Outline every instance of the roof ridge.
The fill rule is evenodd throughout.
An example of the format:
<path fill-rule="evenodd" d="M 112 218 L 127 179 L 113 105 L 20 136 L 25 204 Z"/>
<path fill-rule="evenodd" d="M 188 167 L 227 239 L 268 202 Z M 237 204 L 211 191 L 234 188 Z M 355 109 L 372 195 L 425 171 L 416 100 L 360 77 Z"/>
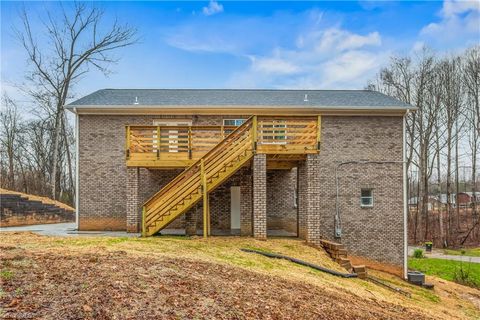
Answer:
<path fill-rule="evenodd" d="M 278 92 L 287 91 L 333 91 L 340 92 L 338 91 L 351 92 L 378 92 L 366 89 L 273 89 L 269 88 L 265 89 L 255 88 L 104 88 L 95 91 L 110 90 L 114 90 L 118 91 L 125 90 L 144 90 L 161 91 L 159 90 L 166 91 L 182 91 L 180 90 L 187 91 L 274 91 Z"/>

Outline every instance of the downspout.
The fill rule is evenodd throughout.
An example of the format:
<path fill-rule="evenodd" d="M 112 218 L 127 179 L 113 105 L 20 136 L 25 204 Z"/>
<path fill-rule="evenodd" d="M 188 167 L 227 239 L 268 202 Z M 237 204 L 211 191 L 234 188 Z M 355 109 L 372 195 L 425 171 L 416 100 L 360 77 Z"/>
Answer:
<path fill-rule="evenodd" d="M 404 278 L 407 279 L 408 266 L 407 262 L 408 256 L 408 229 L 407 231 L 408 225 L 407 219 L 408 213 L 408 201 L 407 194 L 408 190 L 407 181 L 407 160 L 406 156 L 407 152 L 406 147 L 407 146 L 406 141 L 406 118 L 410 111 L 408 108 L 403 117 L 403 191 L 404 213 L 404 269 Z"/>
<path fill-rule="evenodd" d="M 75 212 L 76 230 L 80 229 L 79 228 L 79 116 L 76 108 L 73 108 L 73 112 L 75 113 L 75 150 L 76 148 L 75 155 Z"/>

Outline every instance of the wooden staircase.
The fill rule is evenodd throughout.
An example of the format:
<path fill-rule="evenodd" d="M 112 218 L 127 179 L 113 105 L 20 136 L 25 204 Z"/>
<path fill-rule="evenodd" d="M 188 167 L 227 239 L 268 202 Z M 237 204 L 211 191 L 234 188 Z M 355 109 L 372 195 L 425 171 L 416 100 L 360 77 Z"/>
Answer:
<path fill-rule="evenodd" d="M 208 193 L 212 191 L 236 172 L 253 157 L 257 139 L 257 119 L 254 115 L 232 132 L 223 140 L 159 191 L 144 204 L 142 222 L 142 236 L 149 236 L 159 232 L 180 215 L 187 212 L 190 208 L 203 199 L 204 215 L 204 235 L 209 234 L 208 225 Z"/>

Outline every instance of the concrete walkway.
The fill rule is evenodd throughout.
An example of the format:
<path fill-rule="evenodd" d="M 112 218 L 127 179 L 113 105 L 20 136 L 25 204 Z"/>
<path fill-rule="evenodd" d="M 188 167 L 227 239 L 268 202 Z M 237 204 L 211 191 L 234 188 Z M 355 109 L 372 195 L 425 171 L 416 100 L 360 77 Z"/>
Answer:
<path fill-rule="evenodd" d="M 119 231 L 76 231 L 76 223 L 59 223 L 55 224 L 51 224 L 35 225 L 12 227 L 0 227 L 0 232 L 30 231 L 41 235 L 54 236 L 100 236 L 123 237 L 137 237 L 141 235 L 138 233 L 130 233 Z"/>
<path fill-rule="evenodd" d="M 459 255 L 447 255 L 443 253 L 443 250 L 439 249 L 433 249 L 431 253 L 426 252 L 424 247 L 409 246 L 408 248 L 408 252 L 409 256 L 412 256 L 415 249 L 421 249 L 424 251 L 424 255 L 428 258 L 433 258 L 449 260 L 468 262 L 476 263 L 480 263 L 480 257 L 463 256 Z"/>
<path fill-rule="evenodd" d="M 0 227 L 0 232 L 30 231 L 41 235 L 52 236 L 98 236 L 121 237 L 139 237 L 141 233 L 129 233 L 122 231 L 76 231 L 76 223 L 58 223 L 56 224 L 51 224 L 35 225 L 12 227 Z M 288 232 L 284 230 L 268 230 L 268 236 L 277 237 L 296 237 L 295 233 Z M 227 231 L 221 230 L 212 230 L 212 236 L 236 236 L 240 235 L 240 230 L 231 230 Z M 185 235 L 185 229 L 165 229 L 161 231 L 161 235 Z M 197 229 L 197 235 L 202 235 L 202 231 Z"/>

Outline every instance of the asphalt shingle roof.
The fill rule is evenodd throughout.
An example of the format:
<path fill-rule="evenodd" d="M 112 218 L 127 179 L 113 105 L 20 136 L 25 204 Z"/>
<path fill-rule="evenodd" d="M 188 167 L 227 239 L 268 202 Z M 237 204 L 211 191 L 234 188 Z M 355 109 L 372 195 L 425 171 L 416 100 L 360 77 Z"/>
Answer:
<path fill-rule="evenodd" d="M 412 109 L 412 106 L 394 98 L 375 91 L 363 90 L 282 90 L 218 89 L 103 89 L 92 93 L 69 104 L 67 108 L 97 107 L 101 108 L 128 107 L 195 106 L 238 106 L 265 107 L 270 106 L 274 107 L 325 108 L 340 108 L 383 109 L 387 108 L 398 109 Z"/>

